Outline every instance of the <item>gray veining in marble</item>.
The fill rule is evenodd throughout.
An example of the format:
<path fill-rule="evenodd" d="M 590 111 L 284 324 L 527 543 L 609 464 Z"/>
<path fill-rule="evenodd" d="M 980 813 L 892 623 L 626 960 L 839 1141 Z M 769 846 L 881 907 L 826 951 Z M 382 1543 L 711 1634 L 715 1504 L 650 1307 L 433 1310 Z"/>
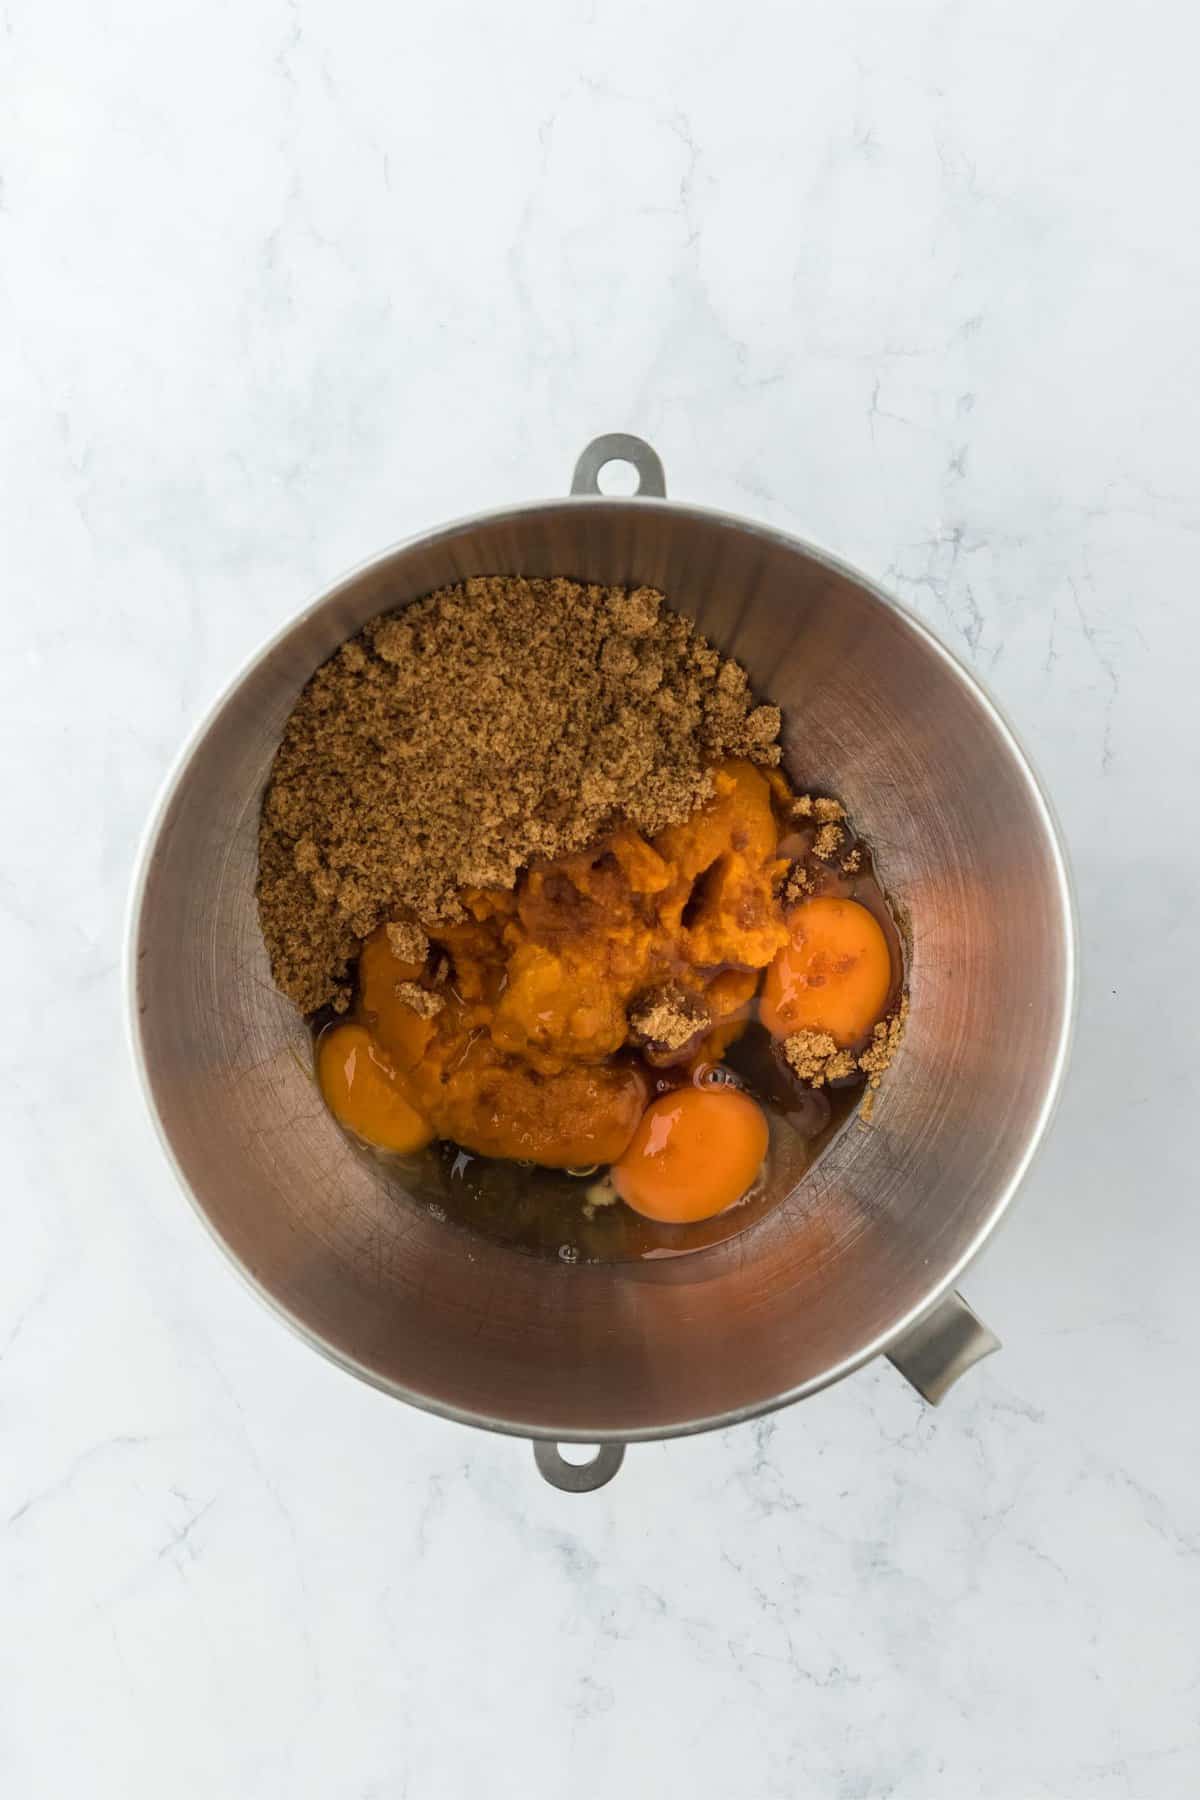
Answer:
<path fill-rule="evenodd" d="M 6 2 L 0 9 L 0 579 L 5 601 L 0 926 L 7 975 L 2 1094 L 7 1220 L 0 1278 L 0 1786 L 5 1796 L 270 1800 L 539 1800 L 685 1793 L 712 1800 L 1182 1800 L 1200 1787 L 1200 1454 L 1195 1153 L 1197 961 L 1197 392 L 1200 295 L 1196 13 L 1176 0 L 1136 12 L 1111 0 L 846 0 L 838 6 L 452 0 L 424 9 L 365 0 Z M 893 586 L 980 672 L 1012 715 L 1056 798 L 1078 875 L 1086 975 L 1075 1062 L 1053 1140 L 967 1291 L 1006 1344 L 934 1415 L 883 1365 L 785 1414 L 718 1437 L 636 1449 L 611 1489 L 574 1499 L 539 1484 L 527 1449 L 412 1414 L 320 1362 L 250 1299 L 174 1191 L 132 1085 L 120 1024 L 121 917 L 137 834 L 175 749 L 246 653 L 344 568 L 405 533 L 496 503 L 564 490 L 582 443 L 602 429 L 639 431 L 662 452 L 672 493 L 795 528 Z"/>

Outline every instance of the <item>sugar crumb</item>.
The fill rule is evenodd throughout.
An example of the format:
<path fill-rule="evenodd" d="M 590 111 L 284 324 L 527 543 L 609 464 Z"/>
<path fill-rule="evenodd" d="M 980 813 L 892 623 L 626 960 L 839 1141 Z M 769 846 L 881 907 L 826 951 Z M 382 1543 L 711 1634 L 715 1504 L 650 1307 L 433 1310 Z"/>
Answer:
<path fill-rule="evenodd" d="M 816 1088 L 823 1086 L 826 1081 L 839 1079 L 855 1072 L 855 1058 L 851 1052 L 840 1049 L 830 1034 L 810 1029 L 790 1034 L 784 1041 L 783 1048 L 784 1057 L 798 1079 Z"/>
<path fill-rule="evenodd" d="M 658 1050 L 674 1051 L 685 1046 L 711 1023 L 711 1011 L 704 1000 L 674 984 L 668 984 L 642 995 L 630 1008 L 627 1015 L 632 1040 Z"/>
<path fill-rule="evenodd" d="M 795 861 L 784 878 L 781 894 L 784 905 L 789 907 L 795 905 L 812 892 L 814 884 L 812 876 L 805 867 L 802 861 Z"/>
<path fill-rule="evenodd" d="M 423 929 L 413 921 L 389 922 L 386 926 L 387 940 L 393 955 L 399 960 L 412 963 L 424 963 L 429 951 L 429 940 Z"/>
<path fill-rule="evenodd" d="M 844 841 L 845 833 L 841 826 L 832 822 L 827 822 L 820 825 L 817 831 L 812 848 L 813 855 L 822 861 L 831 861 Z"/>
<path fill-rule="evenodd" d="M 804 793 L 795 797 L 791 804 L 791 814 L 794 819 L 814 819 L 819 823 L 835 823 L 846 819 L 846 812 L 841 803 L 831 797 L 817 796 L 810 793 Z"/>
<path fill-rule="evenodd" d="M 806 1030 L 790 1034 L 782 1044 L 784 1060 L 799 1080 L 815 1088 L 857 1073 L 868 1076 L 868 1093 L 878 1088 L 901 1043 L 908 1014 L 908 998 L 905 994 L 896 1010 L 874 1026 L 868 1046 L 858 1054 L 838 1047 L 833 1037 L 825 1032 Z M 869 1106 L 862 1116 L 870 1117 Z"/>
<path fill-rule="evenodd" d="M 908 997 L 904 995 L 896 1011 L 874 1026 L 871 1043 L 858 1057 L 858 1068 L 868 1075 L 871 1089 L 877 1088 L 883 1074 L 889 1067 L 900 1046 L 907 1022 L 909 1006 Z"/>
<path fill-rule="evenodd" d="M 443 996 L 413 981 L 403 981 L 395 984 L 394 991 L 395 997 L 407 1006 L 421 1018 L 428 1019 L 435 1017 L 442 1010 L 445 1003 Z"/>

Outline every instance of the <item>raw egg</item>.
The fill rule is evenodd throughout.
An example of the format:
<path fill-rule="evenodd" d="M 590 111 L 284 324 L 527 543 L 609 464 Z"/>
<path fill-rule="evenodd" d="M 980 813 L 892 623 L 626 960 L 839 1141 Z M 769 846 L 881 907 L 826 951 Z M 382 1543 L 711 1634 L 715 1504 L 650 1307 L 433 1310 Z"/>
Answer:
<path fill-rule="evenodd" d="M 377 1043 L 391 1067 L 402 1072 L 413 1070 L 425 1055 L 434 1034 L 434 1020 L 416 1013 L 396 992 L 398 984 L 416 981 L 424 971 L 424 962 L 410 962 L 396 957 L 390 948 L 385 927 L 380 927 L 364 944 L 359 961 L 359 977 L 362 1009 L 368 1016 Z"/>
<path fill-rule="evenodd" d="M 768 1130 L 764 1113 L 748 1096 L 733 1087 L 686 1087 L 670 1092 L 649 1105 L 628 1147 L 611 1171 L 619 1195 L 636 1213 L 664 1223 L 689 1223 L 713 1217 L 740 1199 L 751 1186 L 767 1152 Z"/>
<path fill-rule="evenodd" d="M 317 1056 L 318 1080 L 327 1105 L 341 1124 L 374 1146 L 401 1153 L 419 1150 L 431 1141 L 435 1133 L 403 1093 L 397 1073 L 377 1048 L 366 1028 L 356 1023 L 337 1026 L 320 1039 Z"/>
<path fill-rule="evenodd" d="M 802 903 L 788 916 L 789 942 L 776 956 L 766 973 L 761 1002 L 761 1020 L 774 1037 L 783 1037 L 804 1030 L 828 1033 L 840 1048 L 850 1047 L 863 1039 L 882 1015 L 892 983 L 891 961 L 886 937 L 874 915 L 857 901 L 820 895 Z"/>

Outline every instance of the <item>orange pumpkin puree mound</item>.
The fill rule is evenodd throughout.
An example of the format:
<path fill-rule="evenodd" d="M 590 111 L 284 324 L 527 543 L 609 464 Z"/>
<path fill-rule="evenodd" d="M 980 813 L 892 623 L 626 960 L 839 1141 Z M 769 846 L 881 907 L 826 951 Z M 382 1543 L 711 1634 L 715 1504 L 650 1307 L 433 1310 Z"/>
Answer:
<path fill-rule="evenodd" d="M 790 941 L 777 891 L 786 863 L 777 856 L 780 831 L 772 801 L 788 793 L 781 779 L 741 760 L 714 769 L 714 796 L 689 819 L 649 840 L 623 826 L 590 850 L 529 867 L 514 890 L 464 890 L 465 919 L 445 926 L 425 924 L 431 954 L 421 966 L 397 958 L 383 926 L 366 941 L 360 959 L 356 1026 L 366 1027 L 390 1071 L 389 1086 L 433 1133 L 481 1154 L 573 1169 L 617 1161 L 629 1145 L 649 1100 L 647 1074 L 625 1047 L 631 1041 L 630 1010 L 643 995 L 669 989 L 696 1028 L 692 1038 L 641 1047 L 650 1062 L 686 1062 L 719 1056 L 744 1028 L 761 972 Z M 407 1115 L 393 1136 L 411 1131 Z"/>

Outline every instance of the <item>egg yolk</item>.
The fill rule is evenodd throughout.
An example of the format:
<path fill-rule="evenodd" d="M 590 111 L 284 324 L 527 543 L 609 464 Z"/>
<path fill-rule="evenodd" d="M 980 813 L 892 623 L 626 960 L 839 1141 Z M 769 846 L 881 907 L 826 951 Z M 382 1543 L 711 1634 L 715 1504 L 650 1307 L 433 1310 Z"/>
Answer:
<path fill-rule="evenodd" d="M 788 916 L 789 942 L 775 957 L 766 974 L 761 1001 L 761 1019 L 773 1036 L 782 1037 L 804 1030 L 826 1032 L 843 1049 L 862 1040 L 883 1013 L 892 983 L 891 960 L 884 932 L 872 913 L 856 901 L 820 895 L 802 903 Z"/>
<path fill-rule="evenodd" d="M 433 1130 L 402 1092 L 396 1072 L 380 1052 L 367 1029 L 357 1023 L 337 1026 L 320 1039 L 317 1056 L 318 1081 L 327 1104 L 341 1124 L 376 1147 L 403 1153 L 421 1149 L 433 1139 Z"/>
<path fill-rule="evenodd" d="M 402 961 L 391 952 L 385 931 L 379 930 L 365 942 L 360 955 L 359 970 L 362 1008 L 375 1040 L 393 1069 L 402 1072 L 414 1070 L 425 1054 L 433 1034 L 433 1020 L 418 1014 L 396 994 L 397 984 L 417 980 L 423 973 L 424 963 Z"/>
<path fill-rule="evenodd" d="M 626 1151 L 613 1166 L 612 1174 L 618 1194 L 636 1213 L 664 1223 L 690 1223 L 716 1216 L 742 1197 L 752 1184 L 766 1154 L 769 1132 L 763 1111 L 744 1093 L 729 1087 L 704 1088 L 684 1087 L 661 1097 L 647 1109 Z"/>

